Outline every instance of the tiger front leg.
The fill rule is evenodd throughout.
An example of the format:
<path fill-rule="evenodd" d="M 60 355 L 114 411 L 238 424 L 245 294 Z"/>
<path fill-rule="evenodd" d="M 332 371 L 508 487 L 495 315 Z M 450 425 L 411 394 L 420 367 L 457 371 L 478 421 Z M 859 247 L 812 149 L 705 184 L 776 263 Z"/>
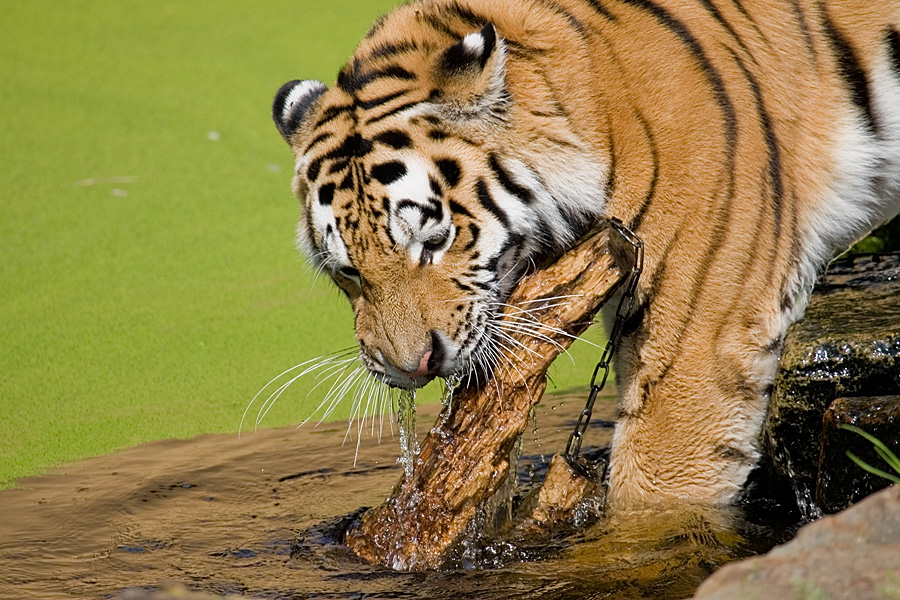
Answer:
<path fill-rule="evenodd" d="M 671 306 L 664 296 L 644 306 L 643 313 L 632 318 L 640 324 L 622 340 L 615 362 L 619 391 L 619 411 L 611 455 L 608 501 L 613 508 L 663 501 L 687 501 L 695 503 L 727 504 L 736 500 L 760 456 L 759 437 L 777 366 L 779 344 L 767 340 L 780 340 L 786 322 L 774 308 L 767 328 L 759 314 L 766 313 L 766 303 L 757 297 L 748 298 L 744 305 L 719 299 L 690 307 L 695 318 L 684 328 L 678 311 L 665 311 Z"/>

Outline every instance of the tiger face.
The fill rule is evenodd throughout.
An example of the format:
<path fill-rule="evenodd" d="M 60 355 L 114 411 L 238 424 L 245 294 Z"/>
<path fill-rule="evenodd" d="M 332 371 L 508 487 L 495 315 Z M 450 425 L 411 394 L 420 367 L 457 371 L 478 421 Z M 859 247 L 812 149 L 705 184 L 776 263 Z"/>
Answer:
<path fill-rule="evenodd" d="M 435 378 L 474 373 L 486 377 L 495 354 L 491 341 L 497 333 L 497 316 L 511 289 L 534 258 L 572 239 L 572 224 L 587 220 L 560 210 L 534 168 L 502 151 L 509 127 L 510 101 L 505 82 L 504 49 L 492 25 L 488 25 L 426 55 L 426 65 L 405 66 L 403 48 L 376 47 L 365 60 L 357 58 L 343 69 L 333 89 L 317 81 L 291 81 L 278 90 L 273 109 L 275 124 L 296 155 L 295 191 L 305 205 L 298 240 L 315 267 L 328 273 L 351 301 L 355 315 L 356 333 L 363 362 L 378 379 L 394 387 L 415 388 Z"/>

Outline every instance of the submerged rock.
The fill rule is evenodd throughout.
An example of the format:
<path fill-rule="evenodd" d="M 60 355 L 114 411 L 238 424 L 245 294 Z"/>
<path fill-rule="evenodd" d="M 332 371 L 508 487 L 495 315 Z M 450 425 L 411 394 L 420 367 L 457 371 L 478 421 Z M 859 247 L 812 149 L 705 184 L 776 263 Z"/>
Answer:
<path fill-rule="evenodd" d="M 805 317 L 790 328 L 785 339 L 784 349 L 766 424 L 765 436 L 771 461 L 779 474 L 792 480 L 797 487 L 799 499 L 804 493 L 811 498 L 815 495 L 822 449 L 823 415 L 838 397 L 874 397 L 900 394 L 900 254 L 853 256 L 835 262 L 821 278 L 811 298 Z M 834 497 L 834 486 L 830 490 L 829 507 L 834 511 L 850 503 Z M 882 434 L 893 439 L 900 439 L 900 421 L 891 431 L 881 428 Z M 826 464 L 832 457 L 824 456 Z"/>
<path fill-rule="evenodd" d="M 821 455 L 817 478 L 816 493 L 816 503 L 826 513 L 836 512 L 891 484 L 890 480 L 862 469 L 847 455 L 848 450 L 869 465 L 897 476 L 878 454 L 872 442 L 855 432 L 842 429 L 841 425 L 851 425 L 874 436 L 896 455 L 900 454 L 900 395 L 876 397 L 840 398 L 834 401 L 825 413 L 822 440 Z"/>
<path fill-rule="evenodd" d="M 795 539 L 763 555 L 724 566 L 700 585 L 693 600 L 757 600 L 762 598 L 783 599 L 820 598 L 834 600 L 859 600 L 900 598 L 900 486 L 893 486 L 864 500 L 857 505 L 839 514 L 825 517 L 802 528 Z"/>

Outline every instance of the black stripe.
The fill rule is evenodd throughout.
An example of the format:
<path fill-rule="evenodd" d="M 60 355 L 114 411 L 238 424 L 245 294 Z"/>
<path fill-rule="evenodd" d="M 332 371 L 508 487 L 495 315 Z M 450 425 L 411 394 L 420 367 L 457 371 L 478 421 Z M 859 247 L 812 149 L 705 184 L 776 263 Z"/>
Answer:
<path fill-rule="evenodd" d="M 888 28 L 885 33 L 885 40 L 889 47 L 891 61 L 893 70 L 900 78 L 900 34 L 897 30 Z"/>
<path fill-rule="evenodd" d="M 324 141 L 333 137 L 333 133 L 325 132 L 318 135 L 307 145 L 303 151 L 304 154 L 309 152 L 315 146 Z"/>
<path fill-rule="evenodd" d="M 712 258 L 724 242 L 724 225 L 728 218 L 734 193 L 734 178 L 738 130 L 736 113 L 726 90 L 721 76 L 709 60 L 698 41 L 684 24 L 668 13 L 665 9 L 649 0 L 621 0 L 621 1 L 651 13 L 661 25 L 668 29 L 683 42 L 700 66 L 713 91 L 714 98 L 723 115 L 725 131 L 726 171 L 728 178 L 725 206 L 720 209 L 718 217 L 722 225 L 717 231 L 707 252 L 701 273 L 701 277 L 695 284 L 695 293 L 692 297 L 692 301 L 696 300 L 696 296 L 699 292 L 699 287 L 711 266 Z M 643 211 L 635 219 L 643 218 Z"/>
<path fill-rule="evenodd" d="M 412 141 L 408 134 L 402 131 L 393 129 L 379 133 L 374 137 L 374 141 L 387 145 L 395 149 L 401 149 L 413 147 Z"/>
<path fill-rule="evenodd" d="M 538 245 L 538 254 L 544 256 L 549 255 L 556 247 L 552 233 L 553 231 L 545 219 L 539 213 L 538 220 L 538 225 L 536 233 Z"/>
<path fill-rule="evenodd" d="M 612 21 L 616 21 L 618 20 L 616 16 L 612 14 L 609 10 L 600 4 L 599 0 L 586 0 L 587 4 L 596 12 L 600 15 Z"/>
<path fill-rule="evenodd" d="M 822 13 L 822 24 L 834 55 L 837 70 L 844 82 L 854 104 L 865 119 L 867 130 L 877 136 L 879 128 L 872 107 L 868 80 L 859 60 L 852 46 L 828 16 L 823 6 Z"/>
<path fill-rule="evenodd" d="M 568 147 L 574 149 L 579 149 L 579 146 L 566 140 L 564 140 L 552 136 L 545 135 L 534 139 L 542 139 L 550 142 L 556 145 L 564 147 Z"/>
<path fill-rule="evenodd" d="M 390 161 L 390 162 L 374 165 L 371 170 L 371 176 L 384 185 L 388 185 L 399 179 L 405 175 L 407 170 L 404 164 L 399 161 Z"/>
<path fill-rule="evenodd" d="M 319 188 L 319 203 L 323 206 L 330 206 L 332 200 L 334 200 L 334 183 L 327 183 Z"/>
<path fill-rule="evenodd" d="M 732 3 L 737 9 L 748 23 L 749 23 L 759 36 L 762 39 L 771 47 L 771 43 L 761 29 L 760 29 L 755 20 L 749 13 L 741 0 L 732 0 Z"/>
<path fill-rule="evenodd" d="M 536 56 L 541 56 L 547 54 L 547 50 L 545 49 L 529 46 L 521 42 L 509 39 L 504 39 L 507 50 L 512 54 L 527 59 L 532 59 Z"/>
<path fill-rule="evenodd" d="M 723 170 L 727 179 L 724 191 L 724 197 L 714 212 L 714 221 L 711 239 L 707 240 L 706 248 L 698 262 L 698 271 L 689 291 L 687 305 L 695 306 L 714 262 L 715 256 L 724 244 L 727 236 L 727 224 L 730 218 L 731 208 L 735 192 L 735 171 L 738 130 L 736 113 L 721 76 L 707 56 L 699 42 L 684 24 L 670 14 L 667 10 L 650 0 L 619 0 L 622 2 L 634 6 L 652 14 L 659 23 L 679 38 L 696 60 L 713 92 L 714 99 L 723 115 L 723 125 L 725 129 L 724 149 L 726 154 L 726 163 Z M 697 313 L 691 312 L 682 325 L 682 332 L 695 317 Z M 674 362 L 684 349 L 680 343 L 671 358 Z M 677 241 L 677 234 L 668 247 L 673 247 Z"/>
<path fill-rule="evenodd" d="M 339 172 L 349 166 L 350 160 L 349 158 L 342 158 L 337 160 L 331 164 L 328 170 L 329 175 Z"/>
<path fill-rule="evenodd" d="M 758 81 L 738 57 L 734 56 L 735 60 L 749 84 L 753 93 L 757 108 L 757 114 L 764 133 L 769 159 L 768 165 L 769 183 L 772 188 L 772 196 L 774 215 L 774 235 L 776 242 L 780 239 L 783 214 L 784 186 L 779 144 L 769 113 L 766 108 Z"/>
<path fill-rule="evenodd" d="M 791 5 L 805 42 L 808 52 L 815 62 L 817 58 L 817 54 L 810 29 L 803 8 L 800 4 L 799 0 L 790 0 Z"/>
<path fill-rule="evenodd" d="M 701 0 L 701 2 L 706 9 L 713 17 L 728 33 L 746 54 L 752 58 L 754 56 L 744 44 L 741 38 L 737 34 L 729 22 L 721 13 L 717 7 L 709 0 Z"/>
<path fill-rule="evenodd" d="M 348 189 L 352 189 L 354 186 L 353 170 L 348 170 L 338 187 L 338 189 L 344 190 Z"/>
<path fill-rule="evenodd" d="M 327 160 L 342 159 L 347 159 L 355 157 L 363 157 L 372 151 L 373 146 L 371 141 L 362 137 L 357 133 L 347 136 L 341 145 L 327 153 L 323 158 Z"/>
<path fill-rule="evenodd" d="M 431 218 L 439 223 L 443 221 L 443 205 L 437 200 L 429 197 L 428 202 L 428 206 L 422 208 L 423 216 L 427 218 Z M 422 223 L 424 227 L 424 221 Z"/>
<path fill-rule="evenodd" d="M 424 225 L 425 220 L 432 218 L 438 222 L 442 221 L 443 215 L 442 208 L 439 203 L 431 203 L 431 206 L 424 206 L 409 199 L 402 199 L 397 203 L 396 212 L 398 213 L 402 210 L 408 208 L 412 208 L 419 211 L 421 215 L 421 225 Z"/>
<path fill-rule="evenodd" d="M 316 180 L 320 172 L 323 160 L 323 158 L 319 157 L 310 162 L 307 168 L 306 173 L 306 177 L 309 182 L 312 182 Z"/>
<path fill-rule="evenodd" d="M 306 172 L 308 181 L 314 181 L 320 173 L 323 161 L 338 161 L 328 172 L 333 173 L 339 170 L 346 167 L 350 159 L 354 157 L 362 157 L 368 154 L 372 149 L 372 142 L 362 137 L 355 133 L 345 138 L 341 145 L 333 149 L 324 155 L 317 158 L 310 162 Z"/>
<path fill-rule="evenodd" d="M 400 112 L 409 108 L 416 106 L 420 101 L 410 101 L 412 102 L 403 103 L 375 117 L 368 118 L 365 123 L 366 125 L 370 125 L 380 121 Z"/>
<path fill-rule="evenodd" d="M 462 171 L 458 162 L 453 159 L 436 159 L 435 163 L 443 178 L 451 188 L 457 186 L 462 176 Z"/>
<path fill-rule="evenodd" d="M 580 34 L 582 38 L 586 37 L 588 33 L 588 29 L 584 25 L 579 19 L 565 8 L 552 0 L 543 0 L 542 3 L 546 8 L 551 8 L 559 16 L 566 19 L 571 27 Z"/>
<path fill-rule="evenodd" d="M 332 120 L 344 114 L 352 114 L 355 105 L 342 105 L 340 106 L 333 106 L 326 109 L 322 117 L 316 123 L 312 129 L 317 129 Z"/>
<path fill-rule="evenodd" d="M 482 15 L 476 13 L 462 6 L 455 2 L 452 2 L 446 9 L 448 13 L 458 18 L 467 24 L 473 27 L 481 27 L 490 21 L 490 19 Z"/>
<path fill-rule="evenodd" d="M 369 38 L 373 37 L 377 32 L 381 30 L 384 24 L 387 19 L 388 15 L 382 15 L 377 18 L 373 24 L 367 32 L 364 37 Z"/>
<path fill-rule="evenodd" d="M 470 219 L 474 218 L 467 208 L 461 204 L 456 201 L 451 199 L 449 202 L 450 209 L 453 214 L 459 214 L 464 216 Z"/>
<path fill-rule="evenodd" d="M 449 27 L 446 23 L 437 16 L 433 14 L 421 14 L 417 12 L 416 17 L 421 21 L 427 24 L 437 31 L 444 34 L 449 37 L 457 39 L 463 36 L 462 34 Z"/>
<path fill-rule="evenodd" d="M 660 167 L 659 160 L 658 148 L 648 122 L 641 112 L 636 111 L 636 116 L 642 127 L 650 150 L 653 170 L 649 187 L 637 212 L 630 222 L 629 226 L 632 231 L 637 231 L 639 228 L 654 196 L 659 177 L 659 171 Z"/>
<path fill-rule="evenodd" d="M 469 234 L 470 232 L 471 239 L 463 248 L 464 251 L 468 251 L 476 245 L 480 234 L 480 228 L 474 223 L 470 223 L 468 226 Z"/>
<path fill-rule="evenodd" d="M 617 160 L 613 135 L 613 129 L 607 118 L 609 154 L 610 158 L 609 172 L 606 180 L 604 183 L 603 192 L 607 202 L 612 197 L 615 179 Z"/>
<path fill-rule="evenodd" d="M 733 155 L 737 134 L 736 114 L 727 93 L 721 76 L 711 63 L 697 40 L 684 24 L 672 16 L 663 8 L 650 0 L 620 0 L 623 2 L 637 7 L 649 12 L 665 27 L 678 37 L 684 43 L 700 65 L 708 81 L 713 89 L 715 99 L 725 118 L 725 125 L 732 162 L 729 166 L 733 166 Z"/>
<path fill-rule="evenodd" d="M 454 277 L 449 280 L 455 285 L 462 291 L 470 293 L 474 291 L 474 289 L 468 285 L 463 283 Z"/>
<path fill-rule="evenodd" d="M 370 110 L 404 95 L 410 92 L 410 90 L 405 89 L 365 101 L 361 100 L 357 100 L 358 106 L 365 110 Z"/>
<path fill-rule="evenodd" d="M 412 81 L 416 79 L 416 75 L 409 71 L 398 65 L 390 65 L 372 71 L 360 72 L 353 68 L 346 67 L 339 72 L 336 85 L 346 92 L 352 94 L 357 92 L 370 83 L 378 79 L 389 78 Z"/>
<path fill-rule="evenodd" d="M 495 154 L 491 153 L 489 157 L 489 164 L 501 186 L 509 193 L 525 204 L 530 204 L 534 202 L 535 197 L 531 189 L 523 186 L 514 181 L 510 174 L 503 168 Z"/>
<path fill-rule="evenodd" d="M 384 58 L 390 57 L 412 51 L 418 50 L 418 46 L 413 42 L 404 42 L 399 44 L 389 43 L 384 43 L 377 45 L 369 55 L 369 59 Z"/>
<path fill-rule="evenodd" d="M 509 225 L 508 217 L 505 213 L 496 203 L 490 193 L 487 184 L 483 179 L 479 179 L 476 184 L 476 190 L 479 203 L 488 211 L 493 214 L 502 225 L 508 229 Z"/>

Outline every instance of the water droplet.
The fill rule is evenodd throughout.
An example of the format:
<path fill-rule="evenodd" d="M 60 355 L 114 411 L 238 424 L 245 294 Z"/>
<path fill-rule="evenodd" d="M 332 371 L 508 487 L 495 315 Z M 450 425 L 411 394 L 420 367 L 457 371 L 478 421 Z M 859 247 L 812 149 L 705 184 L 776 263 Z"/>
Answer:
<path fill-rule="evenodd" d="M 461 377 L 458 375 L 452 375 L 444 379 L 444 388 L 441 400 L 445 412 L 449 413 L 452 405 L 452 401 L 455 390 L 458 388 L 461 382 Z"/>
<path fill-rule="evenodd" d="M 403 466 L 406 480 L 411 480 L 416 460 L 420 450 L 417 437 L 416 426 L 415 399 L 416 390 L 402 390 L 399 395 L 398 408 L 398 424 L 401 455 L 397 461 Z"/>

